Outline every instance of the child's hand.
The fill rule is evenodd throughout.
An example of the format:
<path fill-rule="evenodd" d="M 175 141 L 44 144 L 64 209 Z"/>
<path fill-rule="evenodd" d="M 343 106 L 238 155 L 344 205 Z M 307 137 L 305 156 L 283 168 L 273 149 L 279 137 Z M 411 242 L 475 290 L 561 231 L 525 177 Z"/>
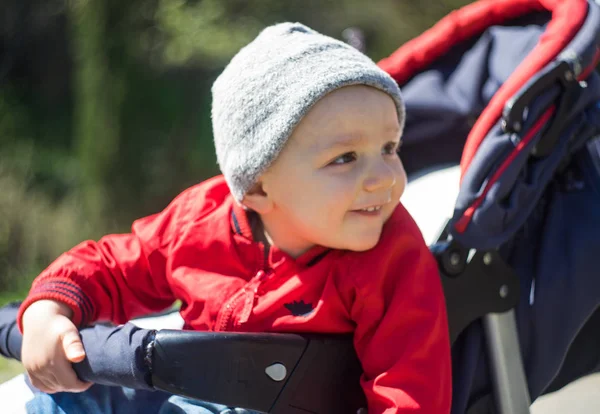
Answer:
<path fill-rule="evenodd" d="M 51 300 L 42 300 L 34 303 L 28 307 L 23 315 L 22 324 L 23 328 L 22 361 L 33 386 L 46 393 L 52 393 L 64 391 L 73 392 L 83 392 L 93 384 L 80 381 L 70 364 L 82 361 L 85 357 L 85 352 L 77 328 L 70 319 L 72 311 L 65 305 Z"/>

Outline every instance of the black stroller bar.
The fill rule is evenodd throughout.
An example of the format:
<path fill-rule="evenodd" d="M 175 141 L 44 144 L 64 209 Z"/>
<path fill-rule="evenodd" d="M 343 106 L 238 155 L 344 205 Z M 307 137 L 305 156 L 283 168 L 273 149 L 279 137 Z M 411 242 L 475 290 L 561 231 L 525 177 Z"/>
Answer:
<path fill-rule="evenodd" d="M 367 405 L 358 380 L 361 368 L 353 348 L 352 340 L 347 336 L 304 336 L 292 334 L 238 333 L 221 333 L 162 330 L 156 334 L 152 361 L 152 380 L 155 388 L 190 397 L 270 413 L 349 413 Z"/>
<path fill-rule="evenodd" d="M 519 298 L 519 281 L 514 272 L 494 250 L 482 251 L 468 250 L 455 241 L 444 241 L 431 245 L 431 250 L 438 261 L 445 297 L 448 304 L 447 308 L 451 342 L 455 342 L 459 334 L 471 323 L 489 313 L 500 313 L 509 311 L 517 305 Z"/>
<path fill-rule="evenodd" d="M 531 151 L 532 155 L 536 157 L 545 157 L 552 153 L 562 131 L 567 124 L 569 111 L 573 108 L 573 104 L 578 98 L 579 94 L 583 88 L 577 79 L 581 74 L 581 64 L 575 55 L 571 55 L 571 59 L 563 59 L 553 62 L 536 75 L 512 98 L 507 103 L 503 112 L 502 126 L 504 131 L 518 133 L 522 132 L 523 124 L 528 109 L 535 99 L 555 86 L 560 86 L 559 101 L 553 119 L 547 127 L 547 131 Z"/>

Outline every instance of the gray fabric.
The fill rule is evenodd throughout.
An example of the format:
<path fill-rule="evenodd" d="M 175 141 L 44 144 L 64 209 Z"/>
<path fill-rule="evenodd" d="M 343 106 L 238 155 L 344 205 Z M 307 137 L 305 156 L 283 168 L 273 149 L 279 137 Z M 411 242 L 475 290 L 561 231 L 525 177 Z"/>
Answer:
<path fill-rule="evenodd" d="M 317 101 L 333 90 L 352 85 L 368 85 L 387 93 L 394 99 L 401 127 L 404 123 L 404 106 L 399 87 L 393 79 L 369 58 L 354 48 L 338 40 L 323 35 L 299 23 L 281 23 L 264 29 L 255 40 L 239 51 L 215 82 L 212 89 L 213 98 L 212 113 L 213 130 L 218 163 L 235 198 L 239 201 L 277 157 L 293 130 L 302 118 Z"/>

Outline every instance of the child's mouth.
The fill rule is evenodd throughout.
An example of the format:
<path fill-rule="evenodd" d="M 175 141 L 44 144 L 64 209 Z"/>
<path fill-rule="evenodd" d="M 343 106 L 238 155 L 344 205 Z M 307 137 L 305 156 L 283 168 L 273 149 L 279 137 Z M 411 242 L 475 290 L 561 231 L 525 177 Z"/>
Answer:
<path fill-rule="evenodd" d="M 351 212 L 366 216 L 379 216 L 381 212 L 382 207 L 380 204 L 379 206 L 375 206 L 367 207 L 362 209 L 352 210 Z"/>

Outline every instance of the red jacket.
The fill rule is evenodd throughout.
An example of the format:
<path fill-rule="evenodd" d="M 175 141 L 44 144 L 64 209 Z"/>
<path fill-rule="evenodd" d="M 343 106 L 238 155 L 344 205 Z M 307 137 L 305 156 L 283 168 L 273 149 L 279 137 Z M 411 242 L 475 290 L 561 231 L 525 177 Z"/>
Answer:
<path fill-rule="evenodd" d="M 182 302 L 181 312 L 186 329 L 228 331 L 354 333 L 355 348 L 365 371 L 360 381 L 367 396 L 370 414 L 413 413 L 444 414 L 450 411 L 451 389 L 450 348 L 444 298 L 436 265 L 416 225 L 403 206 L 399 205 L 384 227 L 380 241 L 375 248 L 361 253 L 316 247 L 295 260 L 273 246 L 266 254 L 263 244 L 253 241 L 247 215 L 234 201 L 223 178 L 217 177 L 182 192 L 163 212 L 134 221 L 131 234 L 107 235 L 97 242 L 86 241 L 62 255 L 35 279 L 18 319 L 20 323 L 23 310 L 35 300 L 53 299 L 66 303 L 73 311 L 75 324 L 81 325 L 100 320 L 122 323 L 141 315 L 164 310 L 179 298 Z"/>

